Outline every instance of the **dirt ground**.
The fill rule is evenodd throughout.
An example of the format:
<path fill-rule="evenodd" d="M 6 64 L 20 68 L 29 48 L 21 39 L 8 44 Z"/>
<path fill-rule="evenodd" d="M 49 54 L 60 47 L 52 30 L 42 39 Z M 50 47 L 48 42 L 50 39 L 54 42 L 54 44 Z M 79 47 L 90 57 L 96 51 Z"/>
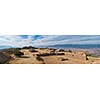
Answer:
<path fill-rule="evenodd" d="M 42 64 L 43 62 L 36 60 L 35 54 L 34 54 L 30 52 L 28 51 L 30 50 L 22 50 L 20 51 L 24 53 L 24 56 L 20 58 L 16 58 L 13 60 L 8 63 L 10 64 Z"/>
<path fill-rule="evenodd" d="M 50 51 L 49 49 L 45 49 L 41 50 L 42 49 L 35 49 L 39 52 L 31 52 L 27 49 L 23 49 L 20 51 L 24 53 L 24 56 L 19 58 L 15 57 L 14 60 L 10 61 L 9 64 L 100 64 L 100 57 L 88 57 L 88 60 L 86 60 L 86 56 L 84 52 L 80 51 L 66 52 L 61 52 L 65 54 L 66 55 L 56 55 L 50 56 L 40 57 L 44 60 L 42 61 L 40 61 L 36 59 L 36 54 L 49 53 Z"/>

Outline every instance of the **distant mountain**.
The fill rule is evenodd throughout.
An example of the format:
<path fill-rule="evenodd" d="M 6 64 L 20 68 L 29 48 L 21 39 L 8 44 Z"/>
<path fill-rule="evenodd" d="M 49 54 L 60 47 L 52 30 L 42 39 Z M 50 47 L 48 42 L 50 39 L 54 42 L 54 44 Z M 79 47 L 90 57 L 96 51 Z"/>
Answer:
<path fill-rule="evenodd" d="M 100 44 L 56 44 L 58 45 L 53 45 L 48 47 L 61 48 L 73 48 L 82 49 L 86 49 L 99 48 L 100 50 Z"/>
<path fill-rule="evenodd" d="M 0 49 L 3 49 L 12 48 L 12 46 L 0 46 Z"/>

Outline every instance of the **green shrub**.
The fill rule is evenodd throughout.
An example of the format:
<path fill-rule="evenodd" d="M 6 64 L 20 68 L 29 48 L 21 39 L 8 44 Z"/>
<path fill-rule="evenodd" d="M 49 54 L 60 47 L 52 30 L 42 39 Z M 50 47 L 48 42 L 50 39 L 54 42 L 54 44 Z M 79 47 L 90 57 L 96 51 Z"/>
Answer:
<path fill-rule="evenodd" d="M 65 55 L 65 53 L 56 53 L 56 55 Z"/>
<path fill-rule="evenodd" d="M 30 46 L 26 46 L 21 49 L 35 49 L 35 47 Z"/>
<path fill-rule="evenodd" d="M 65 52 L 65 50 L 63 49 L 59 49 L 59 52 Z"/>
<path fill-rule="evenodd" d="M 39 56 L 38 56 L 35 58 L 39 61 L 45 61 Z"/>
<path fill-rule="evenodd" d="M 72 53 L 72 50 L 68 50 L 68 52 Z"/>
<path fill-rule="evenodd" d="M 34 49 L 29 49 L 30 52 L 38 52 Z"/>
<path fill-rule="evenodd" d="M 15 49 L 13 52 L 15 56 L 20 57 L 25 54 L 18 49 Z"/>
<path fill-rule="evenodd" d="M 62 58 L 61 61 L 63 61 L 70 60 L 68 58 Z"/>

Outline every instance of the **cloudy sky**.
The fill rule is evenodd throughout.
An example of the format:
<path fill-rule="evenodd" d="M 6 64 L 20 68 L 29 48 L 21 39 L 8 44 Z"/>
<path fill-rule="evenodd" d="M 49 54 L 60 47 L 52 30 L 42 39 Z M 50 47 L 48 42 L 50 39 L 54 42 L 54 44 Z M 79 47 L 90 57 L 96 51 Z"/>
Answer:
<path fill-rule="evenodd" d="M 16 47 L 31 46 L 38 46 L 36 47 L 41 46 L 47 46 L 59 44 L 100 44 L 100 36 L 98 35 L 5 35 L 7 36 L 3 35 L 1 36 L 0 37 L 0 46 L 9 46 Z"/>

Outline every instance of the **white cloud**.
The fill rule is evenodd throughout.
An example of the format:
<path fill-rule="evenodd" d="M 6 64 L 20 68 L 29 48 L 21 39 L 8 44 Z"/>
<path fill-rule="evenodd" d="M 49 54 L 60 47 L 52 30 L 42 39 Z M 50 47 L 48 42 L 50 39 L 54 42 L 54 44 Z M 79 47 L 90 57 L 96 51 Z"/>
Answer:
<path fill-rule="evenodd" d="M 83 36 L 77 35 L 68 35 L 70 36 L 66 35 L 43 35 L 38 37 L 40 38 L 35 38 L 35 35 L 28 35 L 27 38 L 23 38 L 23 36 L 19 35 L 10 35 L 8 36 L 0 36 L 0 46 L 12 46 L 16 47 L 31 46 L 46 46 L 58 44 L 99 44 L 100 42 L 100 36 L 94 35 L 95 36 L 91 35 L 92 36 L 88 35 L 90 36 L 86 35 L 88 36 L 84 35 Z"/>
<path fill-rule="evenodd" d="M 28 47 L 31 43 L 32 41 L 29 36 L 27 39 L 23 39 L 21 36 L 17 36 L 13 35 L 15 36 L 12 35 L 10 36 L 0 36 L 0 46 L 9 46 L 22 47 L 27 45 Z"/>
<path fill-rule="evenodd" d="M 94 35 L 90 36 L 83 35 L 85 36 L 75 35 L 68 35 L 70 36 L 66 35 L 51 35 L 49 36 L 48 34 L 47 36 L 43 36 L 41 39 L 34 41 L 34 45 L 45 46 L 59 44 L 99 44 L 100 42 L 100 36 L 97 36 L 95 35 L 93 36 Z"/>

